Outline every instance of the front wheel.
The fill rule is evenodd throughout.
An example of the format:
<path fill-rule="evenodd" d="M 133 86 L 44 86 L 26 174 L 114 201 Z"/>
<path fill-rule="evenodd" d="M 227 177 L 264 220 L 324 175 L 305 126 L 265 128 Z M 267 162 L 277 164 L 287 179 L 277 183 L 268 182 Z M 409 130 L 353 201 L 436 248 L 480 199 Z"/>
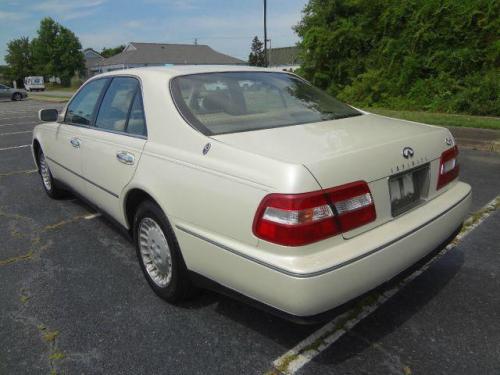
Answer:
<path fill-rule="evenodd" d="M 21 101 L 22 99 L 22 95 L 19 93 L 14 93 L 12 97 L 12 100 L 15 101 Z"/>
<path fill-rule="evenodd" d="M 156 294 L 170 303 L 178 302 L 190 296 L 193 290 L 188 274 L 177 240 L 168 220 L 159 206 L 155 203 L 151 201 L 145 201 L 139 207 L 135 215 L 133 227 L 134 241 L 136 246 L 137 256 L 143 272 L 148 282 Z"/>
<path fill-rule="evenodd" d="M 38 153 L 39 171 L 44 189 L 48 196 L 54 199 L 59 199 L 65 196 L 65 192 L 57 187 L 51 173 L 44 154 L 41 149 Z"/>

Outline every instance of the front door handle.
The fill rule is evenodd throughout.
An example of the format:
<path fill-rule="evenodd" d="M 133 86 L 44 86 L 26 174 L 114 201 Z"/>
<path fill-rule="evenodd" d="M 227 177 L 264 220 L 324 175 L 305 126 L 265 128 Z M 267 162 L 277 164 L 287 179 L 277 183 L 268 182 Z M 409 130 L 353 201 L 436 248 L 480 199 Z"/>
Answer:
<path fill-rule="evenodd" d="M 129 165 L 133 165 L 135 161 L 135 156 L 132 154 L 128 152 L 124 151 L 121 151 L 116 154 L 117 159 L 121 162 L 121 163 Z"/>
<path fill-rule="evenodd" d="M 80 148 L 81 142 L 78 138 L 72 138 L 70 141 L 71 145 L 75 148 Z"/>

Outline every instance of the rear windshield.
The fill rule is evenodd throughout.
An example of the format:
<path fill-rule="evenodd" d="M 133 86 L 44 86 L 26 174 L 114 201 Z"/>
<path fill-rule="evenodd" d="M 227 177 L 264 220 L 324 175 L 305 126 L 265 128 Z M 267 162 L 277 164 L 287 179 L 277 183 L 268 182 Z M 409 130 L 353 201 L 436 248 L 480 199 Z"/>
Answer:
<path fill-rule="evenodd" d="M 172 94 L 177 107 L 185 119 L 193 126 L 206 135 L 213 135 L 296 125 L 308 123 L 332 120 L 360 115 L 359 111 L 339 101 L 297 77 L 286 73 L 272 72 L 225 72 L 221 73 L 208 73 L 180 76 L 173 79 L 171 83 Z"/>

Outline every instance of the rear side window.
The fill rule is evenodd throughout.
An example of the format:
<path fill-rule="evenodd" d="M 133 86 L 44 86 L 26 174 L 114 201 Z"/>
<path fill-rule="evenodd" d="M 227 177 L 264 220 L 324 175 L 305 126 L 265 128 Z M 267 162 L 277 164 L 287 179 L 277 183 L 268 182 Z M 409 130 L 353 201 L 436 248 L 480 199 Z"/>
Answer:
<path fill-rule="evenodd" d="M 142 100 L 142 96 L 140 90 L 137 90 L 132 106 L 126 130 L 130 134 L 142 136 L 147 136 L 147 132 L 146 127 L 143 107 Z"/>
<path fill-rule="evenodd" d="M 128 115 L 139 87 L 139 83 L 136 79 L 128 77 L 115 77 L 112 81 L 104 97 L 98 113 L 95 125 L 96 127 L 108 130 L 122 132 L 126 131 Z"/>
<path fill-rule="evenodd" d="M 73 99 L 70 103 L 67 110 L 65 118 L 65 122 L 84 125 L 90 125 L 92 122 L 94 112 L 99 98 L 109 79 L 97 79 L 86 84 Z"/>

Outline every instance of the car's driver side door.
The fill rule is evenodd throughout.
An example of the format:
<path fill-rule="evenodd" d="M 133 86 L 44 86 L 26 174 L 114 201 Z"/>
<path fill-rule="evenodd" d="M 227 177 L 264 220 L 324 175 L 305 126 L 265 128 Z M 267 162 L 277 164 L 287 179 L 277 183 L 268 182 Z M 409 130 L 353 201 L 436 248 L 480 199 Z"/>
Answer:
<path fill-rule="evenodd" d="M 68 185 L 82 195 L 86 195 L 86 184 L 82 174 L 82 154 L 85 150 L 87 146 L 82 139 L 81 130 L 92 124 L 97 110 L 97 106 L 102 94 L 109 83 L 109 79 L 96 79 L 91 81 L 81 88 L 68 105 L 66 111 L 63 122 L 56 124 L 46 136 L 43 145 L 45 154 L 51 170 L 55 178 Z"/>
<path fill-rule="evenodd" d="M 121 208 L 119 198 L 123 190 L 133 177 L 146 142 L 147 135 L 140 82 L 137 78 L 122 76 L 113 77 L 102 99 L 95 119 L 94 126 L 83 128 L 81 135 L 85 148 L 83 154 L 83 175 L 87 182 L 87 191 L 93 202 L 116 219 L 120 220 Z"/>

